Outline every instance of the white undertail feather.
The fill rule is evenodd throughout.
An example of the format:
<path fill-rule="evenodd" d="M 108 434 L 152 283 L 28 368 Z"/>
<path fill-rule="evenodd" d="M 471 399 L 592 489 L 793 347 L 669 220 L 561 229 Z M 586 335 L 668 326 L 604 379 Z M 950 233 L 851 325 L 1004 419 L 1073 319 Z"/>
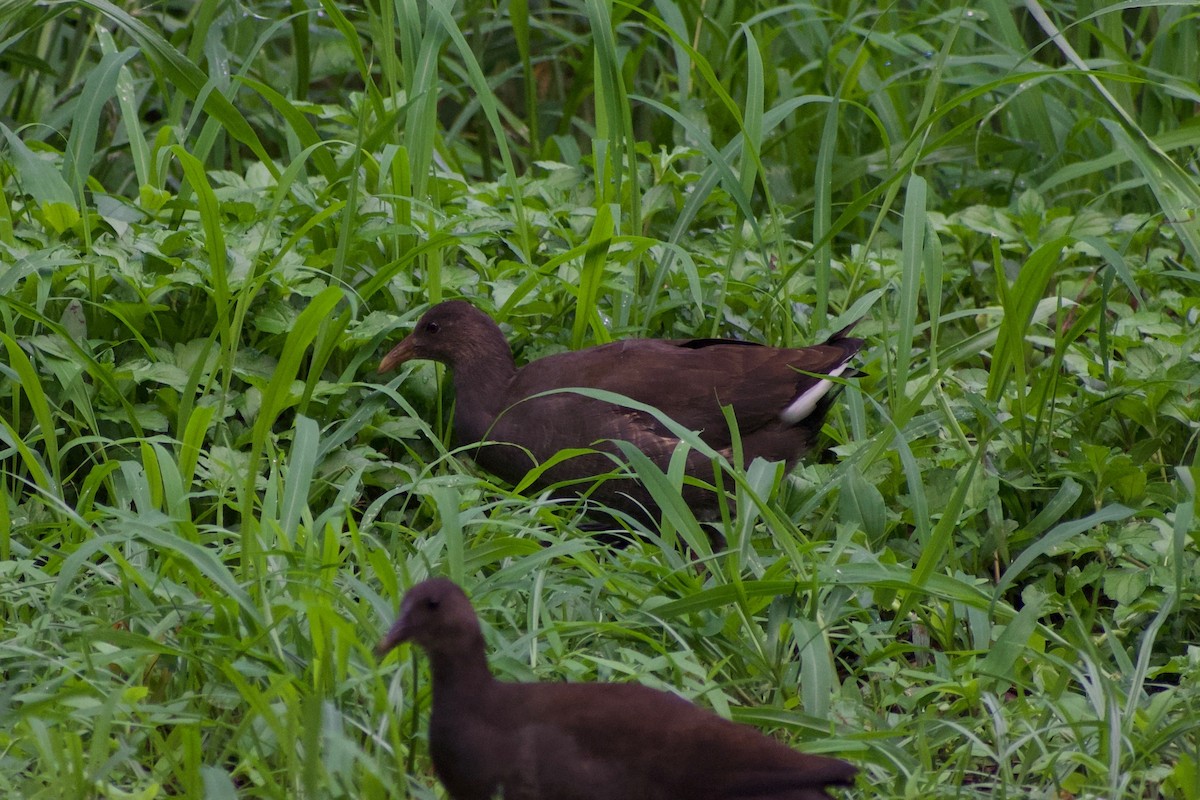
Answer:
<path fill-rule="evenodd" d="M 800 395 L 787 407 L 780 414 L 781 420 L 789 424 L 796 424 L 810 415 L 824 396 L 828 393 L 833 386 L 833 382 L 827 379 L 821 379 L 812 387 Z M 848 366 L 844 363 L 828 372 L 829 377 L 839 377 Z"/>

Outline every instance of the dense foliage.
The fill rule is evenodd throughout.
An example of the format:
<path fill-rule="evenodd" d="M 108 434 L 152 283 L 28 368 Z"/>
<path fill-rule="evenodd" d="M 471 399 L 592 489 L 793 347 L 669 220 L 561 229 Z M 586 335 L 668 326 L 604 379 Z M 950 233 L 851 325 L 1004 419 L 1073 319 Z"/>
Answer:
<path fill-rule="evenodd" d="M 1200 525 L 1195 514 L 1200 418 L 1200 124 L 1200 20 L 1193 3 L 856 3 L 512 1 L 113 3 L 109 1 L 0 2 L 0 796 L 25 798 L 440 797 L 422 738 L 429 686 L 419 657 L 375 661 L 370 650 L 409 584 L 433 573 L 460 580 L 483 611 L 496 672 L 512 679 L 633 680 L 672 689 L 811 751 L 845 756 L 864 770 L 853 797 L 1200 798 Z M 594 540 L 571 505 L 504 487 L 447 449 L 450 399 L 431 364 L 379 376 L 377 358 L 432 300 L 468 296 L 504 322 L 520 360 L 621 337 L 715 335 L 803 345 L 856 319 L 869 347 L 827 425 L 829 452 L 787 475 L 773 464 L 734 470 L 739 503 L 716 553 L 699 523 L 677 504 L 624 550 Z M 681 477 L 643 470 L 642 478 L 667 494 Z"/>

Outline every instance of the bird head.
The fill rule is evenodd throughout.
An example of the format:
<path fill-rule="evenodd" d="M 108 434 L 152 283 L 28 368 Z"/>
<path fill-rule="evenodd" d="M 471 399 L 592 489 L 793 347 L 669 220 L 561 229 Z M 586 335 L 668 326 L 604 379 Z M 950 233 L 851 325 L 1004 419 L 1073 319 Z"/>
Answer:
<path fill-rule="evenodd" d="M 381 657 L 400 644 L 411 641 L 431 655 L 482 648 L 482 636 L 477 616 L 465 593 L 453 582 L 444 578 L 435 578 L 421 582 L 408 591 L 402 603 L 399 616 L 375 649 L 376 655 Z"/>
<path fill-rule="evenodd" d="M 387 372 L 410 360 L 433 360 L 453 367 L 481 347 L 494 345 L 497 337 L 507 351 L 500 329 L 490 317 L 466 301 L 452 300 L 434 305 L 420 318 L 413 331 L 384 356 L 379 366 L 379 372 Z"/>

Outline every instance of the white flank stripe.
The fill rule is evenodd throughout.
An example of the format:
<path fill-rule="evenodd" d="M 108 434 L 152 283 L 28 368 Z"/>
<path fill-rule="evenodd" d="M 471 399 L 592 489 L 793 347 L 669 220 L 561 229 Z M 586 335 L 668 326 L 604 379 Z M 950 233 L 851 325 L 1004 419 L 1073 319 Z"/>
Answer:
<path fill-rule="evenodd" d="M 786 408 L 780 414 L 781 420 L 789 424 L 796 424 L 810 415 L 823 397 L 827 394 L 834 384 L 830 380 L 822 379 L 798 397 Z M 835 369 L 829 371 L 830 377 L 839 377 L 848 365 L 844 363 Z"/>

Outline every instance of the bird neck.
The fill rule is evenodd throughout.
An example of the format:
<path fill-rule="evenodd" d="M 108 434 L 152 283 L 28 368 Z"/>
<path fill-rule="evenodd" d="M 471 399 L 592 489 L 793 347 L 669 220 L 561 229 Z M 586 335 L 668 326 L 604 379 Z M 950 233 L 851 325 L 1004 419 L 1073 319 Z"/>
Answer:
<path fill-rule="evenodd" d="M 506 391 L 516 373 L 515 362 L 507 343 L 501 335 L 498 340 L 477 342 L 474 349 L 460 358 L 453 368 L 456 407 L 455 418 L 456 437 L 463 443 L 480 441 L 485 437 L 496 416 L 502 411 Z"/>
<path fill-rule="evenodd" d="M 434 703 L 459 703 L 476 698 L 488 688 L 494 680 L 488 667 L 481 638 L 478 647 L 470 647 L 447 653 L 431 653 Z"/>

